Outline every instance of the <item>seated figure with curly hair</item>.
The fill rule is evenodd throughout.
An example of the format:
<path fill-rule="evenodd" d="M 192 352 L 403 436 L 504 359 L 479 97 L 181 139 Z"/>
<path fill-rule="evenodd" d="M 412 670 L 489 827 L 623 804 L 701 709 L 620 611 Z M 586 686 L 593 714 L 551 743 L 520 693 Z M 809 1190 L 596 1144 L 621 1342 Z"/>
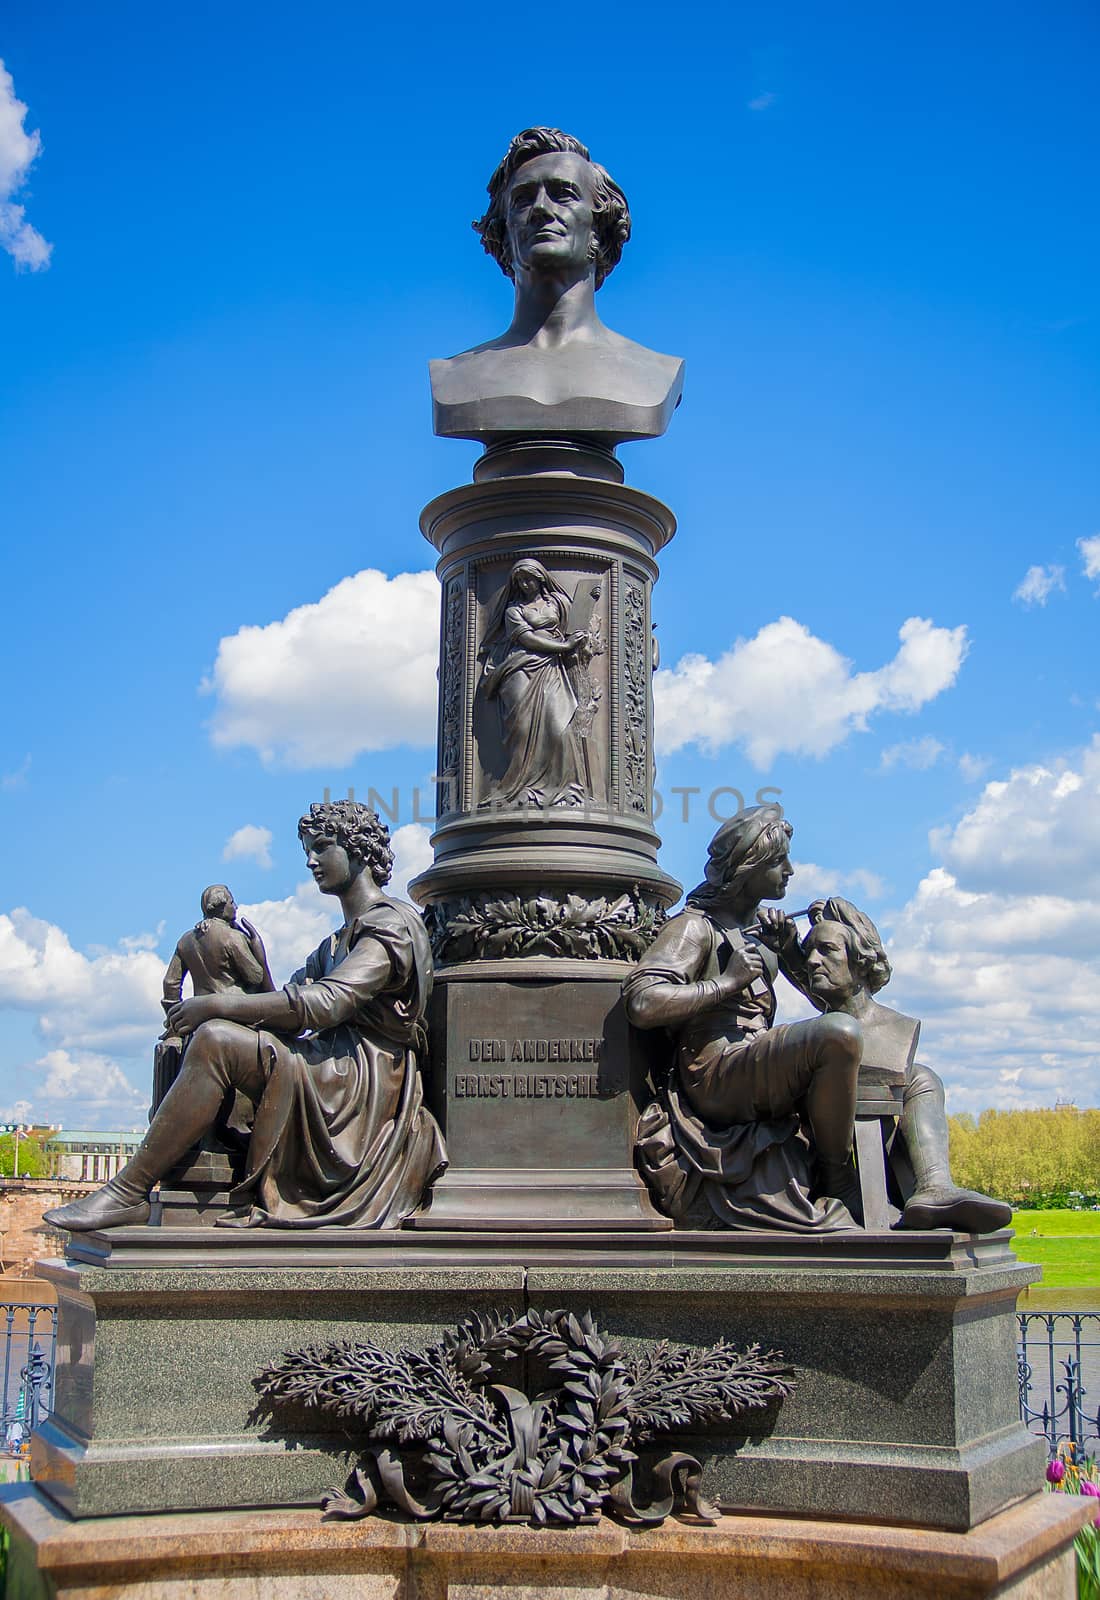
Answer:
<path fill-rule="evenodd" d="M 619 260 L 632 228 L 625 195 L 579 140 L 557 129 L 534 126 L 516 135 L 490 180 L 488 211 L 474 225 L 487 251 L 516 286 L 513 320 L 503 335 L 448 359 L 430 362 L 436 434 L 487 441 L 518 435 L 592 436 L 609 445 L 628 439 L 660 436 L 666 429 L 682 391 L 683 362 L 634 342 L 606 327 L 596 311 L 595 294 Z"/>
<path fill-rule="evenodd" d="M 74 1232 L 146 1223 L 151 1190 L 215 1123 L 227 1103 L 239 1092 L 255 1105 L 246 1175 L 221 1223 L 242 1226 L 392 1228 L 419 1207 L 431 1182 L 447 1163 L 439 1127 L 423 1103 L 418 1057 L 425 1047 L 424 1019 L 432 985 L 432 955 L 422 920 L 412 907 L 383 893 L 394 862 L 387 829 L 374 812 L 350 800 L 312 805 L 298 827 L 309 869 L 322 892 L 339 897 L 344 924 L 318 947 L 284 988 L 270 993 L 216 993 L 180 1000 L 169 1009 L 168 1027 L 189 1039 L 182 1066 L 135 1155 L 102 1189 L 47 1214 L 47 1221 Z"/>
<path fill-rule="evenodd" d="M 810 907 L 812 927 L 801 946 L 801 973 L 794 979 L 816 1006 L 827 1013 L 849 1015 L 859 1023 L 863 1038 L 862 1071 L 886 1074 L 902 1088 L 903 1103 L 897 1129 L 912 1173 L 912 1184 L 899 1185 L 903 1208 L 899 1226 L 916 1229 L 945 1228 L 986 1234 L 1010 1223 L 1012 1209 L 1005 1203 L 955 1184 L 950 1171 L 944 1087 L 936 1072 L 914 1059 L 921 1022 L 883 1005 L 873 998 L 891 978 L 891 966 L 875 924 L 846 899 L 833 897 Z M 892 1152 L 895 1169 L 902 1168 L 902 1153 L 895 1144 Z"/>
<path fill-rule="evenodd" d="M 778 907 L 762 907 L 761 901 L 783 899 L 793 869 L 788 858 L 792 829 L 778 808 L 764 805 L 744 809 L 725 822 L 710 842 L 705 879 L 687 897 L 686 907 L 664 927 L 623 985 L 626 1016 L 638 1028 L 664 1030 L 671 1045 L 667 1077 L 638 1123 L 635 1158 L 657 1204 L 682 1227 L 774 1228 L 792 1232 L 850 1230 L 860 1207 L 852 1151 L 862 1034 L 859 1022 L 842 1014 L 777 1025 L 775 982 L 781 972 L 801 987 L 797 929 Z"/>

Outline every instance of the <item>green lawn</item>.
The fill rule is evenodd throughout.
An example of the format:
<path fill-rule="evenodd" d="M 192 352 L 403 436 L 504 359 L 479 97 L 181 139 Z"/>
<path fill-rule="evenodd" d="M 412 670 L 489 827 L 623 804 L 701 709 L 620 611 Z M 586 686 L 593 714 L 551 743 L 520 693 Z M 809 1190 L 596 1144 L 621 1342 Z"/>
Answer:
<path fill-rule="evenodd" d="M 1013 1224 L 1016 1230 L 1014 1245 L 1020 1260 L 1037 1263 L 1043 1267 L 1042 1288 L 1079 1288 L 1100 1289 L 1100 1212 L 1059 1210 L 1019 1210 L 1014 1213 Z"/>

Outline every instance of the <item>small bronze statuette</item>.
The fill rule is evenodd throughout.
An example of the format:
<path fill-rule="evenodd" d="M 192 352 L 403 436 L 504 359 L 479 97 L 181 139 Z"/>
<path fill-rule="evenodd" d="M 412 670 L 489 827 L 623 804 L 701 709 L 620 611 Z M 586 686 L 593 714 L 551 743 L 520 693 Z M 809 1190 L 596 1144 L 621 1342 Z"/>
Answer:
<path fill-rule="evenodd" d="M 241 916 L 229 888 L 220 884 L 207 887 L 201 897 L 202 919 L 179 939 L 163 980 L 163 1006 L 166 1017 L 181 1000 L 185 978 L 190 977 L 193 995 L 236 993 L 254 994 L 271 992 L 274 988 L 262 939 L 253 925 Z M 155 1050 L 151 1117 L 175 1080 L 182 1056 L 183 1041 L 167 1027 Z"/>
<path fill-rule="evenodd" d="M 707 1349 L 674 1348 L 663 1342 L 630 1359 L 599 1331 L 590 1315 L 531 1310 L 519 1318 L 503 1313 L 468 1317 L 426 1350 L 386 1350 L 368 1342 L 345 1342 L 290 1352 L 259 1376 L 260 1413 L 270 1415 L 283 1406 L 317 1408 L 365 1438 L 345 1493 L 334 1491 L 323 1500 L 325 1519 L 358 1519 L 387 1503 L 418 1519 L 543 1525 L 594 1522 L 604 1510 L 653 1526 L 678 1509 L 712 1523 L 719 1513 L 701 1497 L 701 1463 L 690 1455 L 674 1451 L 650 1467 L 660 1497 L 648 1505 L 636 1504 L 633 1477 L 638 1447 L 660 1434 L 697 1431 L 781 1401 L 793 1392 L 793 1374 L 776 1350 L 762 1354 L 756 1345 L 740 1353 L 722 1341 Z"/>

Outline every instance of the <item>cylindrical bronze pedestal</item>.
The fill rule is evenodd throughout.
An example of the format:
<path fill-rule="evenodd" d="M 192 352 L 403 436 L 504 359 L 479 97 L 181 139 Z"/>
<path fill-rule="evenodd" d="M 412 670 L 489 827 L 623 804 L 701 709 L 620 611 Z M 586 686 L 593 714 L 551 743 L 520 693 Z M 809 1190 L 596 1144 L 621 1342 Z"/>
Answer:
<path fill-rule="evenodd" d="M 432 1097 L 444 1125 L 452 1164 L 419 1226 L 468 1226 L 558 1222 L 575 1226 L 663 1226 L 632 1167 L 633 1128 L 646 1092 L 644 1062 L 621 1016 L 618 993 L 625 967 L 644 951 L 681 888 L 659 868 L 653 818 L 651 590 L 658 575 L 656 556 L 676 530 L 671 511 L 657 500 L 624 485 L 614 453 L 565 440 L 530 439 L 494 446 L 479 460 L 473 484 L 450 491 L 426 506 L 420 527 L 438 551 L 442 601 L 435 860 L 409 887 L 428 919 L 440 978 L 433 1016 Z M 583 635 L 583 645 L 570 653 L 554 653 L 554 645 Z"/>

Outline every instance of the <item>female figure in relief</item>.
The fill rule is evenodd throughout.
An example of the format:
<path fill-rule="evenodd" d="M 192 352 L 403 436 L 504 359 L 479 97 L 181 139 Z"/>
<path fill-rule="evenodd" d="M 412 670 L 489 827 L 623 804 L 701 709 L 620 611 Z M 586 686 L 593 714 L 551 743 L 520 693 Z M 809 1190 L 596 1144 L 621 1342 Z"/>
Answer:
<path fill-rule="evenodd" d="M 587 640 L 587 632 L 567 631 L 571 598 L 536 559 L 516 561 L 489 617 L 479 657 L 482 667 L 477 689 L 479 701 L 497 707 L 501 744 L 507 764 L 483 804 L 532 805 L 542 807 L 579 804 L 587 788 L 582 745 L 573 725 L 579 704 L 567 668 Z"/>

